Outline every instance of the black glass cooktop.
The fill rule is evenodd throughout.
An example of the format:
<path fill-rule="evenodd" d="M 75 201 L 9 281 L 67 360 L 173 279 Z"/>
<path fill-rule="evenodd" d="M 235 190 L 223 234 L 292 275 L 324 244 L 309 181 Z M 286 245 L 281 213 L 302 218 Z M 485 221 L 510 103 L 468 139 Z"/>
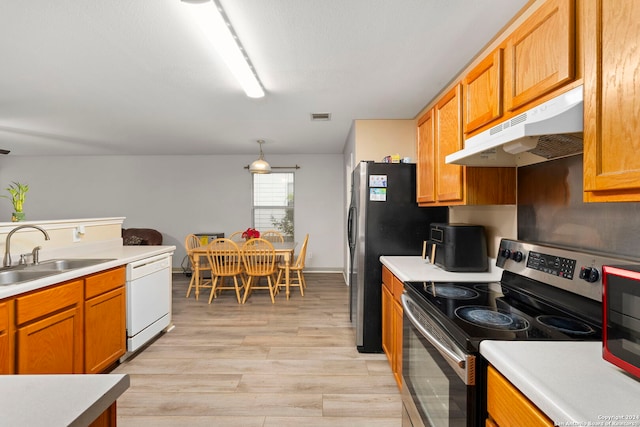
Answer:
<path fill-rule="evenodd" d="M 483 339 L 506 340 L 601 340 L 601 320 L 594 317 L 582 316 L 581 313 L 597 313 L 600 308 L 598 302 L 590 300 L 571 300 L 571 310 L 555 305 L 550 301 L 536 296 L 526 291 L 502 282 L 483 283 L 407 282 L 405 286 L 406 291 L 427 313 L 431 314 L 458 343 L 471 351 L 477 351 L 479 344 Z"/>

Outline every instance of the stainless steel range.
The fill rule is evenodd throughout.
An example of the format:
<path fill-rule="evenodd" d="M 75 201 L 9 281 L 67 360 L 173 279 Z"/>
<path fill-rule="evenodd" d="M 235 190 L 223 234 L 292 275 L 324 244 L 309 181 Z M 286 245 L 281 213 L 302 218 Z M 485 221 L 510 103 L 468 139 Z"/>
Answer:
<path fill-rule="evenodd" d="M 403 426 L 482 426 L 486 417 L 486 363 L 479 354 L 479 345 L 482 340 L 602 340 L 602 265 L 628 261 L 590 253 L 503 239 L 500 246 L 496 265 L 504 269 L 501 281 L 488 283 L 466 282 L 407 282 L 402 300 L 404 308 L 403 347 L 403 399 L 404 409 Z"/>

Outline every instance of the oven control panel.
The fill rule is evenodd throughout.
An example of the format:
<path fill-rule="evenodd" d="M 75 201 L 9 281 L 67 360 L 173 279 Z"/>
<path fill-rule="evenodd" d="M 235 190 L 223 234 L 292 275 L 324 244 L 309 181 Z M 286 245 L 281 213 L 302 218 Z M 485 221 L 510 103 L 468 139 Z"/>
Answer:
<path fill-rule="evenodd" d="M 541 252 L 530 251 L 527 260 L 527 267 L 553 275 L 567 279 L 573 279 L 576 266 L 576 260 L 568 258 L 540 253 Z"/>
<path fill-rule="evenodd" d="M 501 239 L 496 261 L 496 266 L 510 272 L 539 281 L 558 288 L 590 298 L 597 301 L 602 301 L 602 266 L 635 263 L 640 263 L 638 259 L 626 259 L 615 257 L 605 254 L 592 253 L 583 251 L 509 239 Z"/>

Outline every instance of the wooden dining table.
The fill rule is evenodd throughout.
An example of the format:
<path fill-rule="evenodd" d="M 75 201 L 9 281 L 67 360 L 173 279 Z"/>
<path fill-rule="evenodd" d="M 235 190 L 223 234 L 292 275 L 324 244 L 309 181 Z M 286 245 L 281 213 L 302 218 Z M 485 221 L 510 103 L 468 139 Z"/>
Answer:
<path fill-rule="evenodd" d="M 289 299 L 290 293 L 290 267 L 294 254 L 294 252 L 297 242 L 271 242 L 275 250 L 276 256 L 282 256 L 285 266 L 285 287 L 287 300 Z M 206 259 L 208 245 L 205 245 L 192 249 L 193 259 L 192 274 L 194 274 L 195 286 L 195 295 L 197 300 L 199 296 L 200 270 L 200 258 L 204 257 L 204 262 L 208 262 Z"/>

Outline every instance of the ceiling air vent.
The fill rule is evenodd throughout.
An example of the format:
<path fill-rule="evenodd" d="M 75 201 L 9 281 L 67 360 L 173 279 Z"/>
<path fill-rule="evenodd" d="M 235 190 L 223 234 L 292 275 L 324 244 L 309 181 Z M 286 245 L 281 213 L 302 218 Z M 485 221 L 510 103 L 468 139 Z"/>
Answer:
<path fill-rule="evenodd" d="M 311 121 L 330 121 L 331 119 L 331 113 L 311 113 Z"/>

